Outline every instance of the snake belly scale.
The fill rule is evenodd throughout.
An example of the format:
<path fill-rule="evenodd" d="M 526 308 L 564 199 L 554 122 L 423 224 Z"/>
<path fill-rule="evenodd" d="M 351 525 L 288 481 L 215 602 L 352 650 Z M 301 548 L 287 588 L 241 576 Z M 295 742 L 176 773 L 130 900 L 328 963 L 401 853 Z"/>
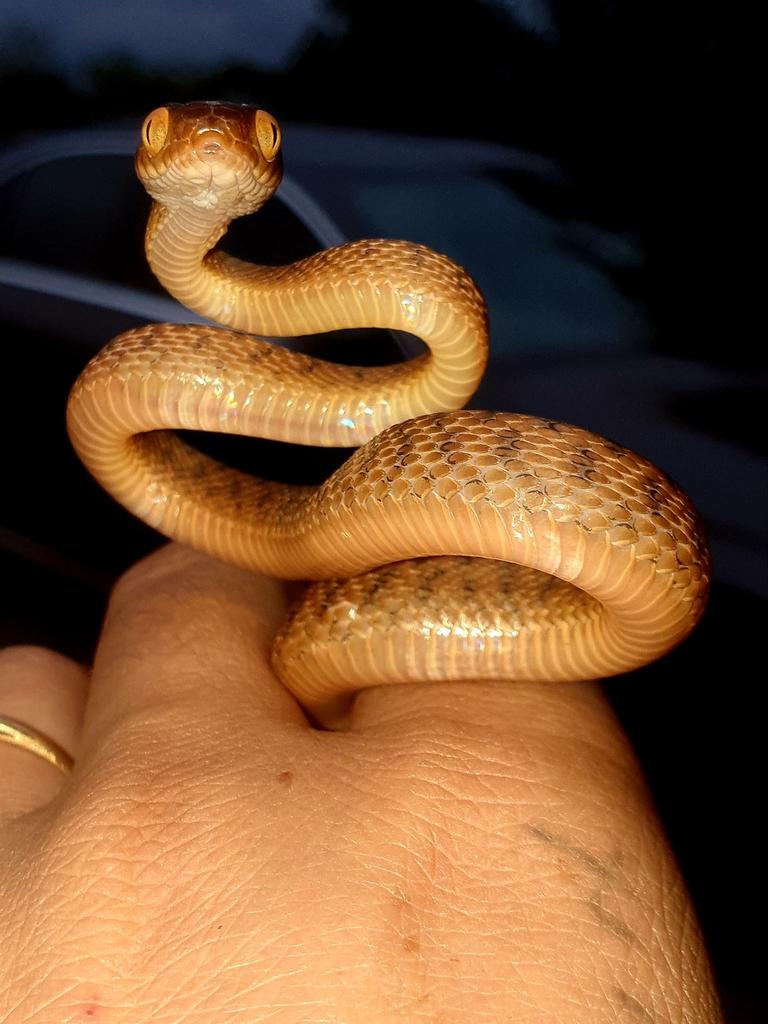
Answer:
<path fill-rule="evenodd" d="M 154 200 L 146 235 L 146 258 L 170 294 L 223 327 L 153 324 L 115 337 L 88 365 L 73 387 L 67 411 L 72 444 L 89 470 L 116 499 L 161 532 L 237 565 L 287 579 L 314 580 L 274 641 L 273 665 L 284 683 L 322 723 L 340 724 L 353 694 L 364 686 L 437 680 L 571 680 L 609 676 L 641 666 L 679 644 L 701 617 L 708 590 L 708 552 L 699 520 L 688 498 L 665 474 L 641 457 L 584 429 L 524 414 L 465 410 L 487 362 L 487 318 L 483 299 L 469 275 L 451 260 L 419 244 L 381 239 L 350 243 L 283 267 L 257 266 L 232 258 L 216 247 L 233 218 L 256 210 L 275 191 L 281 177 L 280 128 L 267 112 L 228 104 L 198 103 L 158 108 L 145 120 L 136 161 L 138 175 Z M 218 463 L 189 446 L 174 432 L 181 429 L 227 432 L 316 445 L 361 447 L 319 488 L 263 481 Z M 326 363 L 252 337 L 305 335 L 350 327 L 381 327 L 408 331 L 424 340 L 428 354 L 392 366 L 363 368 Z"/>

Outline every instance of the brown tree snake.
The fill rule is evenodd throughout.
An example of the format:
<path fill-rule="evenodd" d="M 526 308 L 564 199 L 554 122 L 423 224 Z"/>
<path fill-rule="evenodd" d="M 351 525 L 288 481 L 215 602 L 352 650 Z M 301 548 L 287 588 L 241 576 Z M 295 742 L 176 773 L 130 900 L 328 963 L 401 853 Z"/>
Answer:
<path fill-rule="evenodd" d="M 623 673 L 649 662 L 682 641 L 700 618 L 708 593 L 708 553 L 699 519 L 687 496 L 662 472 L 639 455 L 581 428 L 520 413 L 460 411 L 478 385 L 487 361 L 486 304 L 470 276 L 453 261 L 419 244 L 381 239 L 348 243 L 285 266 L 257 266 L 233 258 L 216 247 L 232 219 L 257 210 L 277 188 L 281 177 L 280 128 L 268 112 L 229 104 L 196 103 L 158 108 L 146 118 L 136 159 L 137 174 L 154 201 L 146 235 L 146 254 L 153 272 L 173 297 L 226 327 L 154 323 L 119 335 L 88 364 L 71 391 L 67 425 L 74 448 L 90 472 L 119 502 L 163 533 L 244 568 L 312 582 L 274 642 L 273 665 L 283 682 L 321 723 L 340 724 L 353 693 L 365 686 L 432 680 L 577 680 Z M 319 488 L 263 481 L 222 465 L 184 443 L 177 429 L 236 433 L 305 444 L 361 447 Z M 311 358 L 250 336 L 296 336 L 354 327 L 393 328 L 422 338 L 428 353 L 388 367 L 358 368 Z"/>

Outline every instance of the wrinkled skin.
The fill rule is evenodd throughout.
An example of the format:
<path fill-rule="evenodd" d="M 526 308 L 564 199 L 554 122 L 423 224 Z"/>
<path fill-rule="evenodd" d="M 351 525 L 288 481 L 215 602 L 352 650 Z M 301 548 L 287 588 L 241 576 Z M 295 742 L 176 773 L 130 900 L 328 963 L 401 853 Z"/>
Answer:
<path fill-rule="evenodd" d="M 314 730 L 268 670 L 268 645 L 284 606 L 280 585 L 172 545 L 131 569 L 114 592 L 92 673 L 39 648 L 12 648 L 0 656 L 0 711 L 27 721 L 76 753 L 77 771 L 67 781 L 41 760 L 11 746 L 0 746 L 0 1014 L 3 1024 L 256 1024 L 541 1023 L 714 1024 L 720 1018 L 692 909 L 628 744 L 595 684 L 451 684 L 373 688 L 359 698 L 347 733 Z"/>

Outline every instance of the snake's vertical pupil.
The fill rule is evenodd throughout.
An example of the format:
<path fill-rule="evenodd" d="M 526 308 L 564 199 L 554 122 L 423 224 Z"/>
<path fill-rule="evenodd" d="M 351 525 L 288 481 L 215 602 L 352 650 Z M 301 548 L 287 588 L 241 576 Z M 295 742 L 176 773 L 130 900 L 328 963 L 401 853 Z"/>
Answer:
<path fill-rule="evenodd" d="M 256 141 L 262 154 L 266 160 L 270 162 L 275 159 L 280 147 L 281 138 L 279 126 L 274 118 L 265 111 L 259 110 L 255 114 L 254 130 Z"/>
<path fill-rule="evenodd" d="M 169 122 L 169 114 L 167 108 L 161 107 L 149 114 L 143 123 L 142 134 L 144 144 L 152 155 L 157 154 L 162 148 L 167 138 Z"/>

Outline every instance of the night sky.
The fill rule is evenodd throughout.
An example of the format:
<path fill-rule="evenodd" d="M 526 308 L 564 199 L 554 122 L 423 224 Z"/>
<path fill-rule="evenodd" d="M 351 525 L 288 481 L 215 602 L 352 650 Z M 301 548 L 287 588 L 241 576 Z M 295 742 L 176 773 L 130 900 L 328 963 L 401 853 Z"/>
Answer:
<path fill-rule="evenodd" d="M 29 56 L 50 62 L 73 75 L 89 59 L 111 53 L 131 54 L 146 64 L 203 68 L 230 59 L 250 62 L 265 69 L 279 69 L 292 59 L 307 34 L 326 19 L 324 0 L 281 0 L 277 3 L 252 0 L 169 0 L 159 3 L 148 0 L 131 0 L 112 5 L 99 0 L 33 0 L 21 9 L 7 0 L 0 0 L 0 62 L 14 61 L 25 54 L 13 54 L 18 44 L 34 51 Z M 31 38 L 27 30 L 40 38 Z"/>

